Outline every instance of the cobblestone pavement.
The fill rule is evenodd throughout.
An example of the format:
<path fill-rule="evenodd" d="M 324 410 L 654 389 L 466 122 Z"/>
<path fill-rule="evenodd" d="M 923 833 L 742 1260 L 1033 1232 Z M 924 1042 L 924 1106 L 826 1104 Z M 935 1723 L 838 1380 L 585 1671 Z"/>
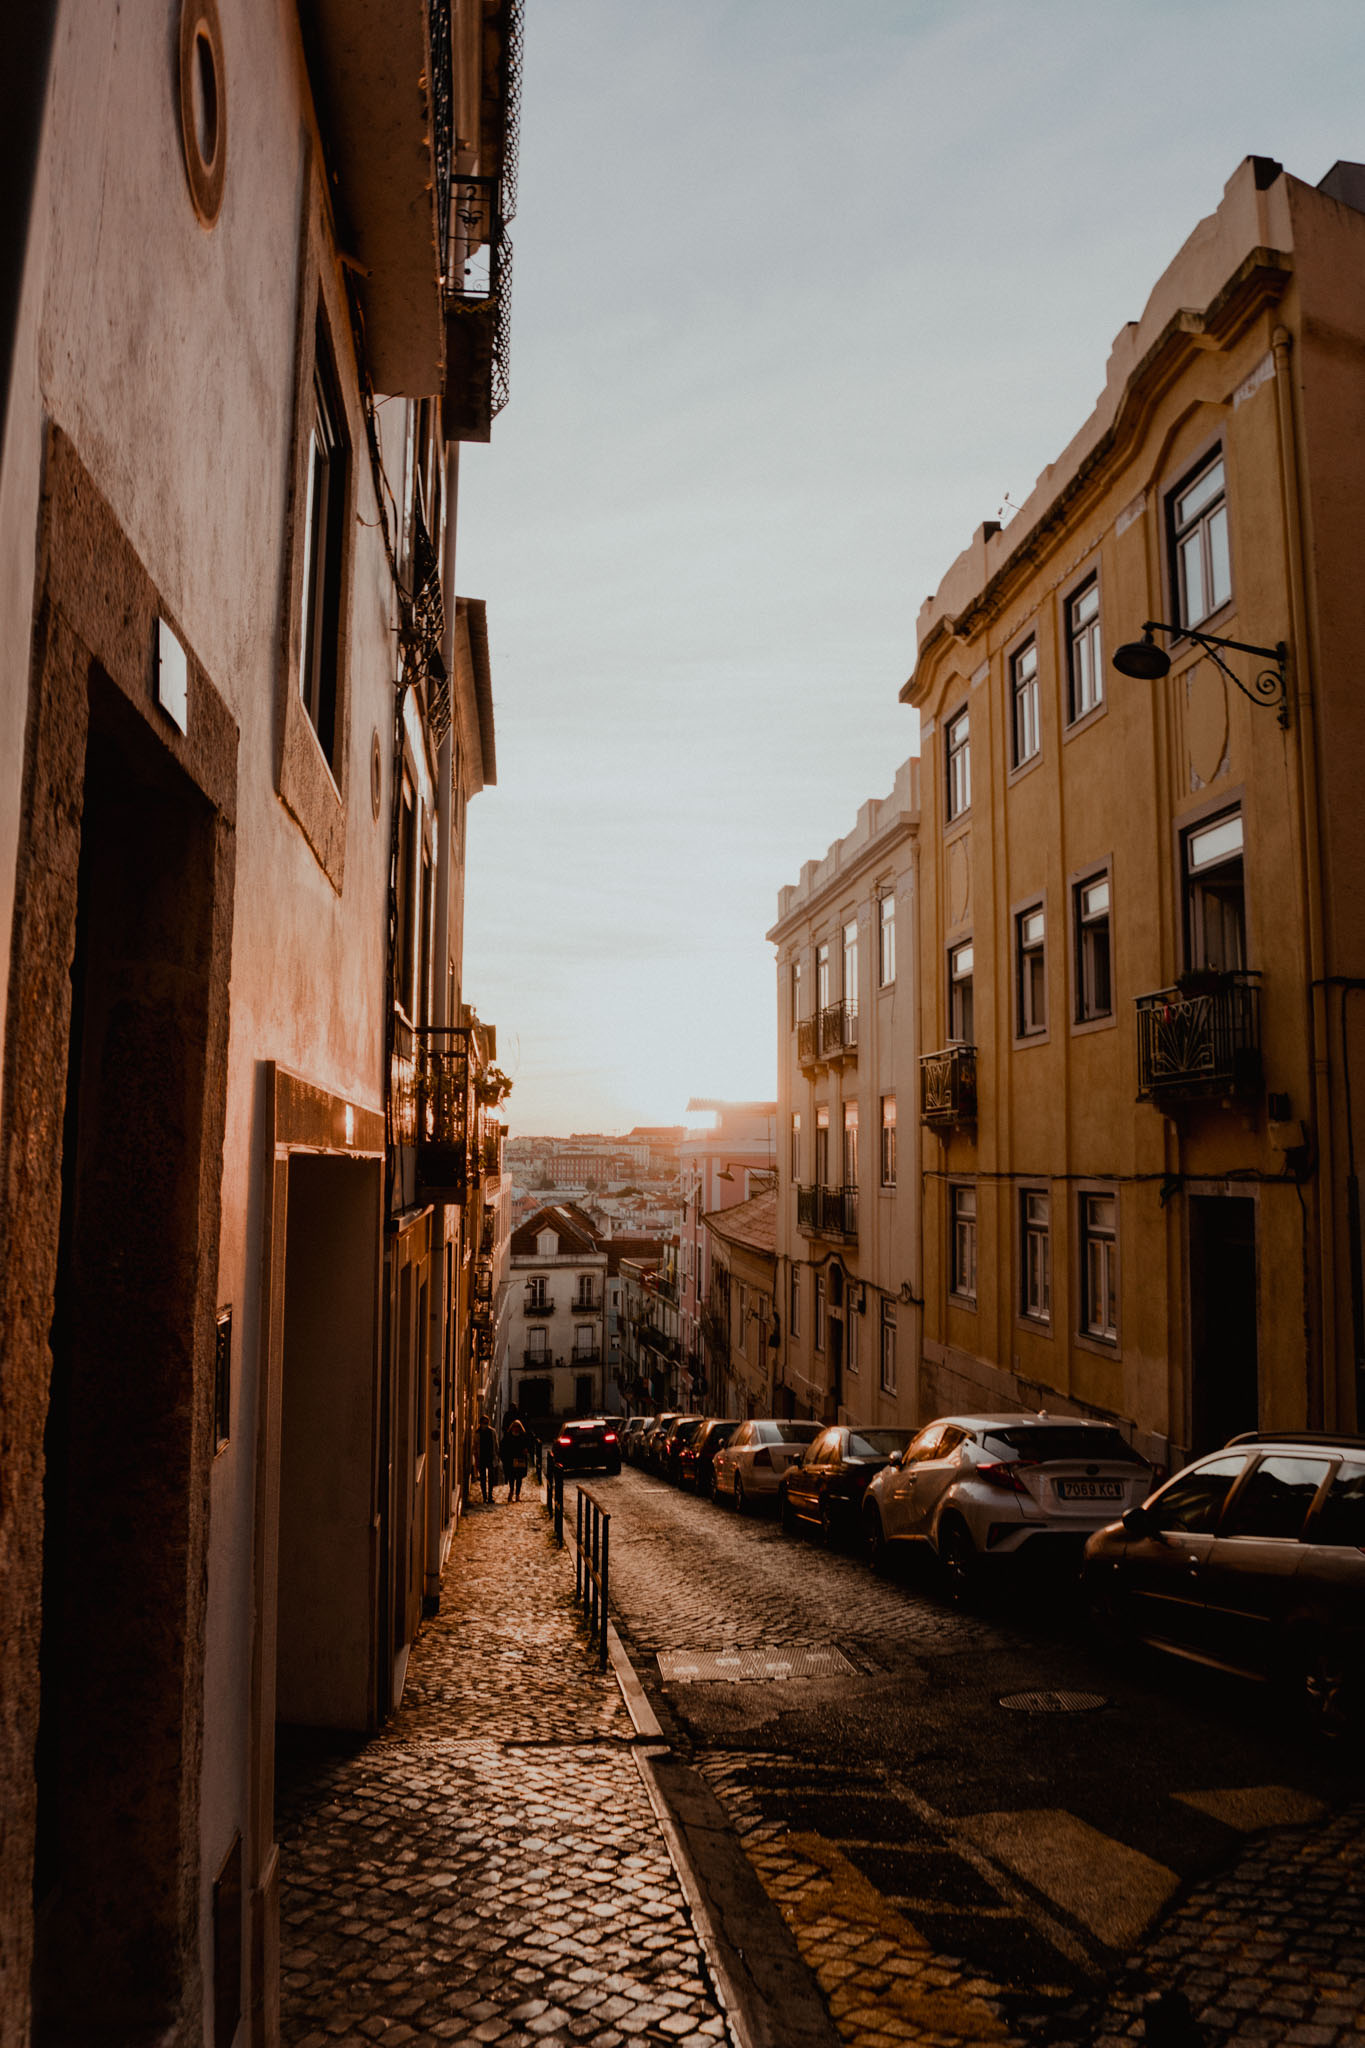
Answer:
<path fill-rule="evenodd" d="M 293 2048 L 434 2047 L 463 2042 L 546 2048 L 572 2043 L 710 2048 L 727 2033 L 663 1838 L 629 1745 L 633 1733 L 613 1676 L 596 1673 L 575 1624 L 570 1561 L 554 1546 L 543 1507 L 531 1491 L 521 1503 L 472 1507 L 460 1525 L 445 1573 L 441 1613 L 418 1635 L 400 1713 L 379 1737 L 349 1751 L 295 1748 L 282 1764 L 279 1806 L 282 1876 L 282 2040 Z"/>
<path fill-rule="evenodd" d="M 1344 1784 L 1337 1766 L 1316 1767 L 1273 1718 L 1206 1688 L 1195 1674 L 1116 1671 L 1092 1662 L 1074 1626 L 1029 1614 L 957 1614 L 925 1587 L 877 1581 L 859 1565 L 628 1472 L 613 1483 L 613 1603 L 662 1718 L 714 1789 L 770 1899 L 778 1906 L 848 2048 L 1006 2041 L 1112 2048 L 1134 2036 L 1178 2048 L 1246 2041 L 1329 2048 L 1365 2033 L 1361 1862 L 1365 1807 L 1329 1816 Z M 837 1682 L 662 1684 L 657 1658 L 670 1652 L 787 1650 L 833 1642 L 846 1653 L 854 1673 Z M 1002 1713 L 1002 1700 L 1032 1687 L 1039 1701 L 1089 1698 L 1091 1714 Z"/>

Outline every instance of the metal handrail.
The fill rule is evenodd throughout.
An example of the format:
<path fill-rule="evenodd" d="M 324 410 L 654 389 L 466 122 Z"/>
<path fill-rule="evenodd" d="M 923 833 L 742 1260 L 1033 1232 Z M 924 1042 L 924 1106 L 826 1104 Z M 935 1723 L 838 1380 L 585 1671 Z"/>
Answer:
<path fill-rule="evenodd" d="M 605 1670 L 607 1665 L 607 1609 L 609 1592 L 610 1514 L 581 1483 L 576 1489 L 577 1526 L 576 1531 L 575 1596 L 583 1607 L 588 1623 L 589 1639 L 597 1641 L 599 1669 Z"/>

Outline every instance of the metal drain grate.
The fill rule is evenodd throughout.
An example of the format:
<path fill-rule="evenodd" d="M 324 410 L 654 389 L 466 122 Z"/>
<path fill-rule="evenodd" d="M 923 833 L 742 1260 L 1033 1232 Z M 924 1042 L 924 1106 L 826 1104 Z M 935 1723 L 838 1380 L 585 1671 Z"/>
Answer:
<path fill-rule="evenodd" d="M 1092 1711 L 1103 1707 L 1108 1703 L 1105 1696 L 1091 1693 L 1064 1691 L 1029 1691 L 1001 1697 L 998 1703 L 1003 1709 L 1028 1713 L 1071 1713 Z"/>
<path fill-rule="evenodd" d="M 791 1679 L 856 1675 L 855 1668 L 837 1648 L 826 1646 L 811 1648 L 796 1647 L 770 1651 L 752 1650 L 740 1652 L 689 1651 L 658 1653 L 658 1665 L 664 1682 L 681 1683 L 716 1681 L 779 1681 Z"/>

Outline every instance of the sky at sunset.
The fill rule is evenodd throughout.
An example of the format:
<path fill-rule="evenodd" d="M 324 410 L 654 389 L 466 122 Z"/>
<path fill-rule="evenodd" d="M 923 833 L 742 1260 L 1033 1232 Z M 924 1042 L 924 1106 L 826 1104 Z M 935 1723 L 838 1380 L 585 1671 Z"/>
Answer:
<path fill-rule="evenodd" d="M 1365 5 L 1309 0 L 1291 9 L 1257 0 L 956 0 L 528 0 L 512 315 L 511 400 L 487 447 L 462 452 L 458 588 L 488 601 L 499 781 L 470 807 L 465 995 L 498 1030 L 513 1130 L 563 1132 L 682 1121 L 687 1098 L 774 1095 L 777 1015 L 771 946 L 778 890 L 844 832 L 917 746 L 916 719 L 896 698 L 914 663 L 916 611 L 980 522 L 1021 501 L 1092 408 L 1111 342 L 1247 153 L 1269 155 L 1314 182 L 1339 158 L 1365 158 Z"/>

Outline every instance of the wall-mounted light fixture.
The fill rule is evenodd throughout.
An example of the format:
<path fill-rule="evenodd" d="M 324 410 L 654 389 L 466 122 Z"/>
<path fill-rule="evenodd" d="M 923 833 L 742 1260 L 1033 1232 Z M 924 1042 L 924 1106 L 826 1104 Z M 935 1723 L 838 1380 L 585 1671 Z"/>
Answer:
<path fill-rule="evenodd" d="M 1225 676 L 1253 705 L 1275 709 L 1281 729 L 1288 728 L 1289 718 L 1286 675 L 1287 647 L 1282 641 L 1271 648 L 1204 633 L 1190 627 L 1180 627 L 1149 620 L 1144 623 L 1142 641 L 1121 645 L 1112 656 L 1112 666 L 1120 673 L 1138 680 L 1155 682 L 1165 678 L 1171 667 L 1171 655 L 1154 642 L 1155 631 L 1191 640 L 1210 656 Z M 1241 652 L 1275 664 L 1274 669 L 1261 669 L 1247 686 L 1223 658 L 1220 649 Z"/>

